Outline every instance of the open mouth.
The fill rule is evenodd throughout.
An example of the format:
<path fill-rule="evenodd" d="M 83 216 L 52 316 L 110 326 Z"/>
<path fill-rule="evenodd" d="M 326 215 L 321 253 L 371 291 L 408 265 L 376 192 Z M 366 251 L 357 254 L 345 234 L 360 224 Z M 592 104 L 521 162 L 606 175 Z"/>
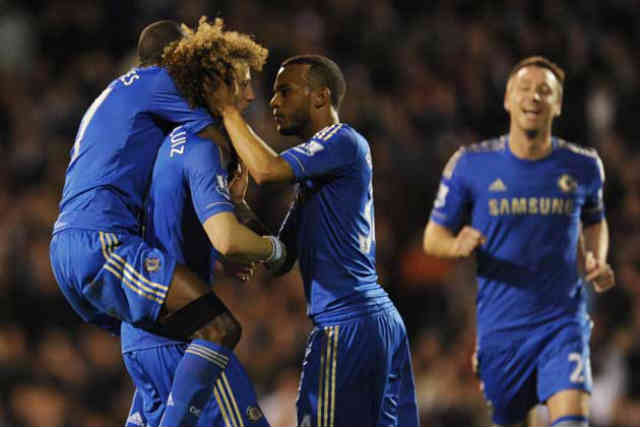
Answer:
<path fill-rule="evenodd" d="M 541 112 L 540 110 L 527 109 L 523 109 L 522 111 L 525 116 L 526 117 L 530 119 L 536 119 L 540 116 Z"/>

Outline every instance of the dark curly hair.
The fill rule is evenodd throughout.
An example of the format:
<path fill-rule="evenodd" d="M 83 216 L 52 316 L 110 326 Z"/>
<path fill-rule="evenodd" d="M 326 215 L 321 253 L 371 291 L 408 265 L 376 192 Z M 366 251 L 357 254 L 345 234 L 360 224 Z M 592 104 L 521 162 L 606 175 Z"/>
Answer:
<path fill-rule="evenodd" d="M 234 78 L 233 72 L 241 65 L 249 66 L 253 70 L 260 71 L 266 61 L 268 50 L 253 40 L 251 36 L 237 32 L 224 30 L 224 21 L 217 17 L 213 23 L 208 22 L 206 16 L 202 16 L 195 31 L 182 23 L 183 38 L 168 45 L 164 50 L 161 65 L 167 69 L 179 90 L 192 107 L 207 106 L 203 94 L 203 83 L 206 76 L 218 75 L 228 83 Z"/>

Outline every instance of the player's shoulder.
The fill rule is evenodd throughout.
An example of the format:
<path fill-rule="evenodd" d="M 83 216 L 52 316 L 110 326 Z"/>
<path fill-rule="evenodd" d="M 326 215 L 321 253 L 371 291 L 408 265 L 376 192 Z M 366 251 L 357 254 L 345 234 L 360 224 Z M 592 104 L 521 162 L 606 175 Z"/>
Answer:
<path fill-rule="evenodd" d="M 132 87 L 136 88 L 144 85 L 144 84 L 159 79 L 170 78 L 166 70 L 156 66 L 151 66 L 149 67 L 132 67 L 123 74 L 114 79 L 111 84 L 117 84 L 126 87 Z M 143 85 L 139 84 L 143 83 Z"/>
<path fill-rule="evenodd" d="M 580 159 L 591 161 L 595 161 L 599 160 L 599 156 L 597 150 L 594 148 L 581 146 L 575 143 L 567 141 L 561 138 L 555 137 L 556 141 L 556 148 L 570 156 Z"/>
<path fill-rule="evenodd" d="M 314 134 L 312 138 L 313 140 L 322 141 L 327 141 L 334 140 L 342 136 L 344 132 L 345 125 L 341 123 L 330 125 L 323 128 Z"/>
<path fill-rule="evenodd" d="M 142 77 L 154 78 L 165 79 L 171 79 L 166 69 L 159 66 L 148 66 L 146 67 L 135 67 L 131 69 L 128 73 L 134 73 Z"/>
<path fill-rule="evenodd" d="M 465 151 L 469 154 L 490 155 L 504 152 L 506 148 L 507 140 L 506 135 L 501 136 L 493 138 L 481 141 L 482 142 L 473 143 L 465 147 Z"/>
<path fill-rule="evenodd" d="M 556 141 L 556 150 L 562 154 L 571 162 L 575 164 L 580 169 L 589 169 L 600 175 L 601 179 L 604 180 L 604 169 L 601 158 L 595 148 L 582 146 L 572 142 L 567 141 L 561 138 L 554 137 Z"/>
<path fill-rule="evenodd" d="M 338 123 L 326 127 L 317 132 L 311 139 L 321 143 L 326 143 L 334 141 L 338 141 L 353 144 L 367 144 L 366 139 L 350 125 L 343 123 Z"/>
<path fill-rule="evenodd" d="M 173 80 L 165 68 L 158 66 L 149 66 L 145 67 L 136 67 L 132 68 L 126 73 L 115 80 L 119 82 L 124 86 L 129 86 L 135 88 L 146 88 L 157 91 L 166 92 L 172 92 L 176 91 Z"/>
<path fill-rule="evenodd" d="M 312 154 L 325 149 L 326 147 L 331 146 L 333 150 L 337 150 L 348 157 L 351 154 L 360 153 L 365 157 L 370 151 L 369 145 L 366 139 L 352 127 L 344 123 L 338 123 L 326 127 L 317 132 L 311 139 L 297 147 L 296 150 L 300 150 L 305 152 L 305 154 Z"/>
<path fill-rule="evenodd" d="M 461 146 L 449 159 L 442 174 L 449 179 L 453 174 L 457 166 L 462 162 L 469 162 L 474 163 L 478 161 L 482 162 L 486 160 L 486 157 L 494 156 L 504 152 L 506 145 L 506 139 L 504 135 L 499 137 L 493 138 L 470 144 L 465 146 Z"/>

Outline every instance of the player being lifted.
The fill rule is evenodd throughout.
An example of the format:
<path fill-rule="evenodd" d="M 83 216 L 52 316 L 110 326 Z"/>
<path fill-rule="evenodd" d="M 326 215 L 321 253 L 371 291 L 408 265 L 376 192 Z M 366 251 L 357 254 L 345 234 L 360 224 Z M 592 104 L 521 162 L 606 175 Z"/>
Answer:
<path fill-rule="evenodd" d="M 442 257 L 459 258 L 476 254 L 478 287 L 477 306 L 478 367 L 485 394 L 493 409 L 493 422 L 502 425 L 511 425 L 523 422 L 529 409 L 539 402 L 547 404 L 552 425 L 588 425 L 591 378 L 589 356 L 590 320 L 586 310 L 586 293 L 577 269 L 580 235 L 582 229 L 586 256 L 586 279 L 594 283 L 596 291 L 601 292 L 614 285 L 614 274 L 606 260 L 609 240 L 602 193 L 604 174 L 602 163 L 596 152 L 564 141 L 551 135 L 552 120 L 561 114 L 564 73 L 557 65 L 541 56 L 525 58 L 515 66 L 509 76 L 503 105 L 510 116 L 509 134 L 458 150 L 445 167 L 440 186 L 424 236 L 424 248 L 427 253 Z"/>
<path fill-rule="evenodd" d="M 346 87 L 342 72 L 334 62 L 323 56 L 305 55 L 288 59 L 282 63 L 274 84 L 274 94 L 270 102 L 278 131 L 284 135 L 296 135 L 305 142 L 278 155 L 247 125 L 233 100 L 234 94 L 241 93 L 236 81 L 231 85 L 221 84 L 210 108 L 219 110 L 228 133 L 240 157 L 257 183 L 274 182 L 298 182 L 297 200 L 283 223 L 280 236 L 287 245 L 288 261 L 280 273 L 289 271 L 298 257 L 307 301 L 307 311 L 315 326 L 311 333 L 304 362 L 297 408 L 299 425 L 393 425 L 414 426 L 419 424 L 408 340 L 403 320 L 386 293 L 378 283 L 375 267 L 375 236 L 371 154 L 367 140 L 348 125 L 339 122 L 338 112 Z"/>
<path fill-rule="evenodd" d="M 84 320 L 118 332 L 122 321 L 180 340 L 190 339 L 196 331 L 199 338 L 192 342 L 206 349 L 199 355 L 190 353 L 181 360 L 177 370 L 185 374 L 174 377 L 173 388 L 185 391 L 179 396 L 174 394 L 169 425 L 189 423 L 194 417 L 189 408 L 210 397 L 211 387 L 225 366 L 213 362 L 220 353 L 224 358 L 225 344 L 233 340 L 239 326 L 207 284 L 178 261 L 175 256 L 150 245 L 142 239 L 140 219 L 143 211 L 143 199 L 148 187 L 154 160 L 165 133 L 178 123 L 184 123 L 184 130 L 196 134 L 212 123 L 212 118 L 205 108 L 192 109 L 178 92 L 166 69 L 157 66 L 162 50 L 156 48 L 183 36 L 180 26 L 170 21 L 160 21 L 146 28 L 141 34 L 138 49 L 141 65 L 113 81 L 92 104 L 83 117 L 72 149 L 58 218 L 55 224 L 50 249 L 52 268 L 61 290 L 74 309 Z M 275 238 L 261 238 L 255 247 L 240 251 L 276 262 L 283 252 L 280 243 Z M 215 57 L 207 57 L 202 68 L 215 73 L 220 66 Z M 248 37 L 238 36 L 236 54 L 245 55 Z"/>
<path fill-rule="evenodd" d="M 145 205 L 145 241 L 171 255 L 208 283 L 213 283 L 213 264 L 224 256 L 244 263 L 263 260 L 271 251 L 271 244 L 240 223 L 234 213 L 244 202 L 248 177 L 246 173 L 236 178 L 228 185 L 230 168 L 237 164 L 232 148 L 223 132 L 214 125 L 210 125 L 197 135 L 182 126 L 175 128 L 160 147 L 153 170 L 151 185 Z M 230 314 L 227 319 L 235 333 L 230 334 L 213 355 L 202 343 L 168 339 L 123 322 L 121 335 L 123 356 L 127 369 L 137 387 L 129 418 L 130 424 L 149 425 L 268 425 L 257 403 L 252 384 L 242 366 L 232 351 L 240 337 L 240 326 Z M 236 75 L 241 89 L 238 108 L 243 111 L 254 99 L 251 83 L 251 69 L 261 69 L 268 52 L 247 36 L 223 30 L 223 21 L 219 18 L 212 24 L 202 20 L 195 32 L 185 27 L 185 37 L 165 49 L 162 63 L 180 91 L 191 106 L 204 106 L 202 87 L 211 72 L 208 66 L 215 67 L 215 73 Z M 206 364 L 211 360 L 225 367 L 218 381 L 211 378 L 209 390 L 199 402 L 193 402 L 189 410 L 191 419 L 174 419 L 173 409 L 178 399 L 189 393 L 190 384 L 183 391 L 176 382 L 171 389 L 173 377 L 185 376 L 184 365 L 178 366 L 183 357 L 196 359 L 205 356 L 201 363 Z M 214 321 L 225 318 L 218 316 Z"/>

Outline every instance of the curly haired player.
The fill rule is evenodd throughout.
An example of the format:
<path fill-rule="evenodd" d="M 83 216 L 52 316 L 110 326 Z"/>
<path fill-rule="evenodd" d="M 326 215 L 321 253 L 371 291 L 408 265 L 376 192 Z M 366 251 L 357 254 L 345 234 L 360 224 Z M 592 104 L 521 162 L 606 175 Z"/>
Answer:
<path fill-rule="evenodd" d="M 121 321 L 174 339 L 188 340 L 197 333 L 198 339 L 191 342 L 202 350 L 201 355 L 182 358 L 177 369 L 185 374 L 175 378 L 174 387 L 186 382 L 190 391 L 173 408 L 175 424 L 192 424 L 194 407 L 211 393 L 211 386 L 227 363 L 214 364 L 211 360 L 227 360 L 226 350 L 239 334 L 239 325 L 206 283 L 172 254 L 145 241 L 141 234 L 144 196 L 148 188 L 154 159 L 166 132 L 177 124 L 182 124 L 185 130 L 194 134 L 200 133 L 214 122 L 206 108 L 191 108 L 178 90 L 168 71 L 157 63 L 168 40 L 183 40 L 185 29 L 170 21 L 160 21 L 149 26 L 142 32 L 139 44 L 139 55 L 143 66 L 132 69 L 112 82 L 88 108 L 80 124 L 72 150 L 60 207 L 60 213 L 54 227 L 50 250 L 52 269 L 62 292 L 77 313 L 85 320 L 118 333 Z M 284 252 L 281 243 L 273 237 L 253 239 L 244 246 L 228 242 L 233 238 L 223 234 L 222 253 L 244 255 L 250 259 L 278 263 Z M 246 52 L 244 44 L 237 44 L 240 52 Z M 263 63 L 266 51 L 260 51 Z M 229 52 L 235 50 L 232 42 Z"/>

